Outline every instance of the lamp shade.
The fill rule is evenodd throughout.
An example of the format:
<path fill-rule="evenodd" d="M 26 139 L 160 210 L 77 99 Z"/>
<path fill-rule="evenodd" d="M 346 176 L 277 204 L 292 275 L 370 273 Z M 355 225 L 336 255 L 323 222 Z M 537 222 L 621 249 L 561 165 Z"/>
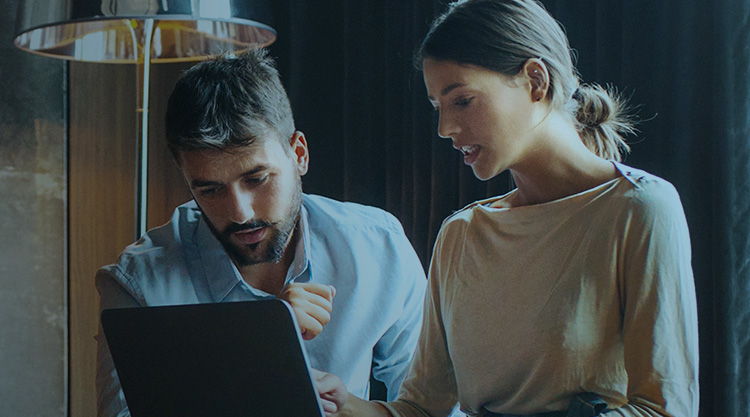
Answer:
<path fill-rule="evenodd" d="M 35 54 L 78 61 L 112 63 L 128 63 L 141 62 L 147 57 L 152 63 L 186 61 L 197 61 L 216 54 L 241 51 L 254 46 L 267 46 L 275 40 L 276 33 L 272 26 L 272 12 L 266 0 L 28 0 L 19 8 L 18 31 L 13 43 L 19 48 Z M 143 56 L 143 38 L 150 36 L 150 57 Z M 149 28 L 153 32 L 145 34 Z"/>

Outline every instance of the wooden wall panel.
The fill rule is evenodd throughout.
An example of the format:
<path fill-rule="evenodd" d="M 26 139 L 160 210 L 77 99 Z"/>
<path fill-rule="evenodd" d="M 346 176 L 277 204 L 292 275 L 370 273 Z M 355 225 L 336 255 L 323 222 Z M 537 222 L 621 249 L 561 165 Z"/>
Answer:
<path fill-rule="evenodd" d="M 95 416 L 95 379 L 96 345 L 94 338 L 98 327 L 98 296 L 94 284 L 94 274 L 100 266 L 114 262 L 123 248 L 134 240 L 134 189 L 136 114 L 136 85 L 134 65 L 70 63 L 70 101 L 69 180 L 70 216 L 69 221 L 70 275 L 70 407 L 72 416 Z M 152 67 L 150 119 L 149 228 L 169 220 L 173 207 L 189 198 L 180 173 L 166 150 L 163 132 L 163 116 L 168 95 L 181 71 L 190 65 L 163 64 Z"/>
<path fill-rule="evenodd" d="M 151 76 L 150 119 L 149 127 L 150 131 L 149 162 L 148 214 L 147 223 L 149 228 L 160 225 L 168 221 L 175 207 L 191 199 L 189 192 L 183 177 L 166 146 L 164 119 L 169 95 L 182 72 L 190 67 L 193 63 L 182 63 L 180 64 L 161 64 L 153 67 Z"/>

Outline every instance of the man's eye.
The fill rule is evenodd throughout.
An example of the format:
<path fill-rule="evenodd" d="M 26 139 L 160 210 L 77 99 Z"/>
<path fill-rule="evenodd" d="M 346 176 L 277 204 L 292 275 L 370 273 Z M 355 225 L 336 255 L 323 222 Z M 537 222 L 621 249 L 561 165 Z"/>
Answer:
<path fill-rule="evenodd" d="M 211 188 L 204 188 L 199 190 L 199 192 L 201 195 L 206 197 L 214 195 L 219 192 L 219 188 L 213 187 Z"/>
<path fill-rule="evenodd" d="M 246 181 L 251 184 L 260 184 L 264 182 L 268 179 L 268 174 L 260 176 L 246 178 Z"/>

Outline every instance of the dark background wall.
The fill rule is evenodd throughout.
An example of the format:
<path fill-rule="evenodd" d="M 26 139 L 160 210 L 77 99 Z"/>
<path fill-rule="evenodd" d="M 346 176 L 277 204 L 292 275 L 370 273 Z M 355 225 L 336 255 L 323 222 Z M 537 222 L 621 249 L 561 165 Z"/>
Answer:
<path fill-rule="evenodd" d="M 65 216 L 66 211 L 65 138 L 65 66 L 63 62 L 31 56 L 15 49 L 11 41 L 14 31 L 17 2 L 13 0 L 0 0 L 0 126 L 0 405 L 0 414 L 10 416 L 65 416 L 67 412 L 67 318 Z"/>

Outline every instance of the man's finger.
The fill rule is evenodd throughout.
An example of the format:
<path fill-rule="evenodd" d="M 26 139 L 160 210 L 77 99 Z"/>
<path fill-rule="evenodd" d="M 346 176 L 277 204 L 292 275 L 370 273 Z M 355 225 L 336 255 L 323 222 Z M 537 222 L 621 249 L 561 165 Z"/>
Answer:
<path fill-rule="evenodd" d="M 316 283 L 300 283 L 302 284 L 297 284 L 310 293 L 317 294 L 326 299 L 331 303 L 336 292 L 335 288 L 331 285 L 322 284 Z"/>
<path fill-rule="evenodd" d="M 308 315 L 304 315 L 301 317 L 297 317 L 299 326 L 304 340 L 310 340 L 312 339 L 321 333 L 323 329 L 323 325 L 315 319 Z"/>
<path fill-rule="evenodd" d="M 321 296 L 314 294 L 309 294 L 305 299 L 309 303 L 325 310 L 329 313 L 332 311 L 333 307 L 332 302 L 325 298 Z"/>
<path fill-rule="evenodd" d="M 330 313 L 333 309 L 332 300 L 330 297 L 331 291 L 327 294 L 321 295 L 319 294 L 326 292 L 318 287 L 308 287 L 307 284 L 294 284 L 283 291 L 280 297 L 290 303 L 294 307 L 306 309 L 306 303 L 311 303 L 321 307 Z M 329 292 L 332 287 L 325 286 Z M 314 284 L 319 286 L 321 284 Z"/>
<path fill-rule="evenodd" d="M 309 316 L 321 323 L 322 325 L 326 325 L 331 319 L 331 311 L 309 300 L 304 300 L 302 301 L 296 301 L 292 303 L 292 308 L 300 322 L 304 316 Z"/>

